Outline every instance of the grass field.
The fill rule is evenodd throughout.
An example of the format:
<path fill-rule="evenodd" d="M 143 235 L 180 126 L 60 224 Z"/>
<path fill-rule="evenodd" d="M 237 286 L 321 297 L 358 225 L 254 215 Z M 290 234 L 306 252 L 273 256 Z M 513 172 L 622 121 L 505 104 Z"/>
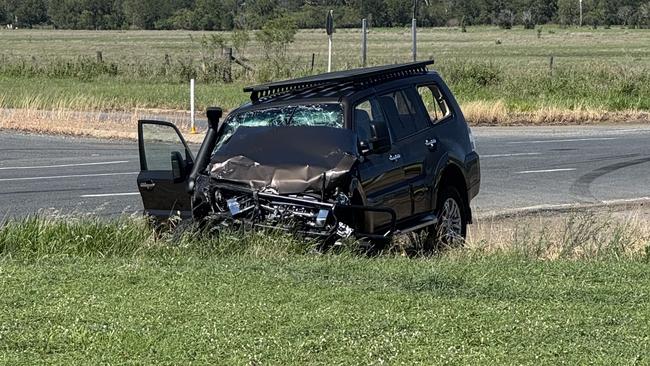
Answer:
<path fill-rule="evenodd" d="M 650 109 L 650 31 L 619 29 L 564 29 L 548 26 L 541 31 L 516 29 L 507 31 L 486 27 L 469 28 L 466 34 L 455 28 L 422 29 L 419 35 L 420 59 L 434 57 L 440 70 L 475 123 L 554 122 L 583 122 L 587 120 L 616 119 L 616 112 L 621 119 L 648 117 L 634 113 Z M 93 110 L 130 110 L 134 108 L 187 109 L 188 92 L 184 77 L 187 69 L 201 70 L 201 37 L 210 33 L 178 31 L 161 32 L 147 31 L 104 32 L 84 31 L 22 30 L 0 32 L 0 106 L 7 108 L 27 108 Z M 409 29 L 372 29 L 369 38 L 369 63 L 374 64 L 410 61 Z M 326 61 L 326 39 L 321 31 L 307 30 L 298 32 L 295 44 L 289 48 L 290 62 L 287 66 L 293 76 L 308 74 L 312 53 L 316 54 L 315 72 L 324 71 Z M 241 90 L 244 85 L 257 82 L 255 74 L 231 84 L 199 82 L 197 94 L 199 108 L 217 104 L 230 110 L 248 98 Z M 359 66 L 359 30 L 339 30 L 335 36 L 334 68 L 341 69 Z M 264 62 L 259 46 L 253 37 L 243 54 L 255 68 Z M 93 61 L 96 51 L 103 51 L 104 63 L 99 66 Z M 553 71 L 550 67 L 551 55 L 554 59 Z"/>
<path fill-rule="evenodd" d="M 466 249 L 452 250 L 435 257 L 406 258 L 395 253 L 370 258 L 345 251 L 339 254 L 307 255 L 311 244 L 282 235 L 226 234 L 216 239 L 186 235 L 169 240 L 164 236 L 156 241 L 140 220 L 102 222 L 86 219 L 49 220 L 37 219 L 7 223 L 0 228 L 0 363 L 7 364 L 188 364 L 478 364 L 646 364 L 650 362 L 650 250 L 646 236 L 639 235 L 634 227 L 598 220 L 594 226 L 588 216 L 572 216 L 556 227 L 559 235 L 514 235 L 495 250 L 494 239 L 473 240 Z"/>

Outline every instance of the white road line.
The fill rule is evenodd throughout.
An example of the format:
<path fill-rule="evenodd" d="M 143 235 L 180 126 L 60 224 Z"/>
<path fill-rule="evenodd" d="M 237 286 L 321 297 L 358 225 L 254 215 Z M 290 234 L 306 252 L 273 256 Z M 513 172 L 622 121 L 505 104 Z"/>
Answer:
<path fill-rule="evenodd" d="M 140 174 L 137 172 L 123 172 L 121 173 L 112 173 L 90 174 L 70 175 L 52 176 L 32 177 L 10 178 L 4 178 L 0 179 L 0 182 L 13 181 L 22 181 L 37 180 L 60 179 L 74 178 L 97 177 L 105 176 L 126 175 L 131 175 Z"/>
<path fill-rule="evenodd" d="M 574 171 L 577 169 L 575 168 L 564 168 L 562 169 L 556 169 L 536 170 L 532 170 L 516 172 L 515 174 L 527 174 L 540 173 L 544 173 L 561 172 Z"/>
<path fill-rule="evenodd" d="M 636 197 L 638 198 L 620 199 L 606 200 L 589 203 L 583 203 L 579 202 L 559 204 L 546 204 L 523 207 L 508 209 L 495 210 L 484 212 L 479 211 L 477 216 L 481 219 L 489 218 L 489 217 L 497 215 L 510 215 L 541 211 L 560 210 L 585 208 L 626 204 L 640 204 L 650 201 L 650 197 Z"/>
<path fill-rule="evenodd" d="M 131 192 L 127 193 L 120 193 L 100 194 L 92 194 L 82 195 L 79 197 L 84 198 L 89 198 L 104 197 L 123 196 L 131 196 L 138 195 L 141 193 L 137 192 Z"/>
<path fill-rule="evenodd" d="M 650 200 L 650 197 L 645 196 L 647 197 L 642 197 L 626 199 L 618 199 L 608 200 L 600 201 L 604 204 L 609 205 L 617 204 L 630 203 L 635 203 L 641 201 L 646 201 Z"/>
<path fill-rule="evenodd" d="M 619 130 L 610 130 L 606 131 L 606 133 L 617 134 L 642 133 L 646 133 L 650 132 L 650 130 L 646 129 L 623 129 Z"/>
<path fill-rule="evenodd" d="M 528 156 L 534 156 L 541 155 L 541 153 L 513 153 L 511 154 L 500 154 L 484 155 L 480 155 L 480 158 L 490 158 L 509 157 Z"/>
<path fill-rule="evenodd" d="M 0 170 L 11 170 L 34 169 L 55 168 L 66 167 L 87 166 L 104 165 L 119 164 L 128 163 L 128 161 L 111 161 L 107 162 L 100 162 L 86 163 L 68 164 L 54 165 L 32 166 L 6 167 L 0 167 Z"/>
<path fill-rule="evenodd" d="M 516 208 L 509 210 L 504 210 L 510 212 L 524 212 L 528 211 L 549 210 L 557 209 L 570 208 L 575 207 L 580 205 L 580 203 L 569 203 L 565 204 L 546 204 L 538 205 L 523 207 Z"/>
<path fill-rule="evenodd" d="M 610 137 L 608 138 L 582 138 L 568 139 L 546 140 L 519 141 L 515 141 L 507 142 L 509 144 L 531 144 L 552 143 L 571 142 L 594 141 L 603 141 L 616 140 L 619 138 Z"/>

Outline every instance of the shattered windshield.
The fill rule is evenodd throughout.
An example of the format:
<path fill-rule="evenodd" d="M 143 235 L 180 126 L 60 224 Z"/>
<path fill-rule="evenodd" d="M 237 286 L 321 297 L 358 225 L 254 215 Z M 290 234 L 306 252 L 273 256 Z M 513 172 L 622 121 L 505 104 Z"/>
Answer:
<path fill-rule="evenodd" d="M 315 104 L 310 105 L 286 106 L 255 110 L 239 113 L 226 121 L 216 146 L 215 151 L 228 142 L 237 129 L 241 127 L 272 127 L 295 126 L 313 126 L 337 128 L 344 128 L 343 115 L 341 104 Z"/>

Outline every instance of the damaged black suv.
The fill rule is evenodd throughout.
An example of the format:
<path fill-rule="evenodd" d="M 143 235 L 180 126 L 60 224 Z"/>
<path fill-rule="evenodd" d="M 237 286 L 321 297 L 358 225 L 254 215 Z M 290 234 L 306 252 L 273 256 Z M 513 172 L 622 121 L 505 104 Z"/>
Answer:
<path fill-rule="evenodd" d="M 250 102 L 234 110 L 221 122 L 221 108 L 208 108 L 208 130 L 195 158 L 177 128 L 171 123 L 155 121 L 139 121 L 139 142 L 141 171 L 138 177 L 138 184 L 146 214 L 161 219 L 177 214 L 212 225 L 247 225 L 287 230 L 327 241 L 351 236 L 377 241 L 390 239 L 394 234 L 412 232 L 429 233 L 429 243 L 465 237 L 467 224 L 472 220 L 470 201 L 478 194 L 480 182 L 479 159 L 470 130 L 454 97 L 437 72 L 427 70 L 431 61 L 338 72 L 244 88 L 250 95 Z"/>

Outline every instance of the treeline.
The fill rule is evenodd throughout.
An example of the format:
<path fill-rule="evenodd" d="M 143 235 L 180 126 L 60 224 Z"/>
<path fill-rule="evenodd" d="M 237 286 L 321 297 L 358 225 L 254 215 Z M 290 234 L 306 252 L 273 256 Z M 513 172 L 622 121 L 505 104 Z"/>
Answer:
<path fill-rule="evenodd" d="M 410 23 L 414 10 L 413 0 L 142 0 L 0 0 L 0 24 L 11 24 L 17 27 L 48 26 L 63 29 L 172 29 L 207 30 L 259 29 L 270 19 L 288 17 L 300 28 L 323 28 L 326 10 L 334 9 L 336 27 L 358 27 L 362 18 L 367 18 L 371 26 L 380 27 L 404 26 Z M 564 25 L 577 25 L 580 21 L 580 0 L 420 0 L 417 9 L 418 23 L 423 26 L 444 26 L 497 25 L 504 28 L 520 25 L 532 28 L 538 24 L 553 23 Z M 583 0 L 583 25 L 596 27 L 618 25 L 633 27 L 650 27 L 650 0 Z"/>

